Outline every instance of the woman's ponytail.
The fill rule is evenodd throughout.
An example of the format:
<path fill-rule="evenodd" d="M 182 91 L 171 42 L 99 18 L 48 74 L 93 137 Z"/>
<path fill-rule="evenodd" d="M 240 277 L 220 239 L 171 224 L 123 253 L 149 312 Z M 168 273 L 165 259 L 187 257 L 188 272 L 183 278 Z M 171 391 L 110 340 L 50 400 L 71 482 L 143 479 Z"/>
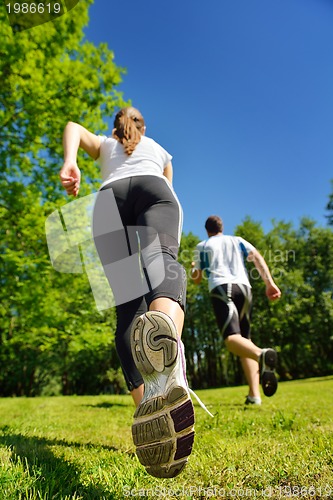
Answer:
<path fill-rule="evenodd" d="M 128 107 L 120 110 L 115 117 L 113 135 L 123 146 L 126 154 L 131 155 L 139 142 L 140 142 L 142 133 L 144 132 L 145 125 L 144 124 L 144 120 L 140 112 L 136 108 Z"/>

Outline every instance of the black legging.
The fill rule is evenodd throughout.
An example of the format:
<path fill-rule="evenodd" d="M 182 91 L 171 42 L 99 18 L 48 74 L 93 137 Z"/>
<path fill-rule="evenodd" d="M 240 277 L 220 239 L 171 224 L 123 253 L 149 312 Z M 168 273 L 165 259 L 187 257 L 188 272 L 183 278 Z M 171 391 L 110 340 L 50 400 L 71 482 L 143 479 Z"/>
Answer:
<path fill-rule="evenodd" d="M 116 342 L 117 351 L 129 391 L 144 383 L 131 355 L 130 336 L 131 326 L 134 319 L 147 311 L 151 302 L 158 297 L 167 297 L 177 302 L 184 310 L 186 298 L 186 274 L 184 269 L 177 261 L 182 225 L 182 210 L 176 195 L 166 179 L 150 175 L 144 176 L 140 175 L 115 181 L 104 187 L 97 196 L 93 216 L 93 231 L 95 244 L 115 299 L 117 317 Z M 114 198 L 124 228 L 104 233 L 101 229 L 101 221 L 108 227 L 108 217 L 115 217 L 114 213 L 109 214 L 105 207 L 110 206 L 103 198 L 107 189 Z"/>

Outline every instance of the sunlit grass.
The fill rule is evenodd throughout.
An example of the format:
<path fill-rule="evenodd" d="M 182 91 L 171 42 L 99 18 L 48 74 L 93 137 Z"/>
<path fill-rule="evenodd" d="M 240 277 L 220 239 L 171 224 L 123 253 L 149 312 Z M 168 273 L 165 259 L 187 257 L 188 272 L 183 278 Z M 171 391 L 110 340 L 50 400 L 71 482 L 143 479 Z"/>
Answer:
<path fill-rule="evenodd" d="M 264 398 L 262 407 L 244 407 L 246 387 L 215 389 L 197 392 L 216 417 L 211 418 L 195 402 L 196 416 L 196 437 L 192 454 L 184 472 L 175 479 L 161 480 L 149 476 L 138 462 L 131 437 L 133 406 L 130 396 L 97 396 L 0 399 L 0 499 L 62 499 L 121 499 L 125 497 L 166 498 L 240 498 L 248 497 L 296 498 L 325 498 L 333 497 L 333 377 L 326 378 L 281 383 L 274 398 Z"/>

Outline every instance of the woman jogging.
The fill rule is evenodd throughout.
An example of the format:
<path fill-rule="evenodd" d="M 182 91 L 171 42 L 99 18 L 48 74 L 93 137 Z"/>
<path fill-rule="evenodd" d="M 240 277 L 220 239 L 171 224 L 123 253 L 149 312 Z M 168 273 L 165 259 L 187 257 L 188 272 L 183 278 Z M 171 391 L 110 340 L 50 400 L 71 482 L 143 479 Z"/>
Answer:
<path fill-rule="evenodd" d="M 117 325 L 115 337 L 117 351 L 127 384 L 137 408 L 134 417 L 132 432 L 138 458 L 150 474 L 157 477 L 174 477 L 184 468 L 192 449 L 194 434 L 194 411 L 186 381 L 183 346 L 180 339 L 183 326 L 186 291 L 186 272 L 177 260 L 182 224 L 182 209 L 172 186 L 172 156 L 151 138 L 146 137 L 144 120 L 140 112 L 131 106 L 119 111 L 115 118 L 112 137 L 95 135 L 77 123 L 70 122 L 66 125 L 63 137 L 64 163 L 59 176 L 68 194 L 77 196 L 80 186 L 80 171 L 77 165 L 77 152 L 80 147 L 95 160 L 100 160 L 102 184 L 95 203 L 93 218 L 93 230 L 95 245 L 116 300 Z M 100 231 L 101 221 L 113 216 L 105 212 L 104 195 L 114 196 L 124 230 L 116 233 Z M 128 275 L 133 276 L 133 283 L 123 282 L 122 275 L 112 279 L 112 263 L 127 259 L 136 269 Z M 142 294 L 128 301 L 120 300 L 133 286 L 140 290 L 141 285 Z M 138 288 L 138 275 L 142 281 Z M 127 281 L 128 273 L 123 273 Z"/>

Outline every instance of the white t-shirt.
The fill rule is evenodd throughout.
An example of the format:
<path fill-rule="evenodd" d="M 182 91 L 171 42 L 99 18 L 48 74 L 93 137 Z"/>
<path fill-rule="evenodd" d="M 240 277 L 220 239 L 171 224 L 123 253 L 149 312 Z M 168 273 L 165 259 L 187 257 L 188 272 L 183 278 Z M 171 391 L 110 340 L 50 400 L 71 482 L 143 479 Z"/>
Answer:
<path fill-rule="evenodd" d="M 200 269 L 207 274 L 209 291 L 222 284 L 231 283 L 240 284 L 244 284 L 251 287 L 244 261 L 250 252 L 254 251 L 255 247 L 244 239 L 237 236 L 221 235 L 212 236 L 207 240 L 200 242 L 196 248 L 195 257 L 196 269 Z"/>
<path fill-rule="evenodd" d="M 154 175 L 162 177 L 164 169 L 173 157 L 163 148 L 151 138 L 143 136 L 131 155 L 127 155 L 124 150 L 123 145 L 118 141 L 112 137 L 100 136 L 101 141 L 99 162 L 101 166 L 102 186 L 103 187 L 111 182 L 124 178 L 140 175 Z"/>

